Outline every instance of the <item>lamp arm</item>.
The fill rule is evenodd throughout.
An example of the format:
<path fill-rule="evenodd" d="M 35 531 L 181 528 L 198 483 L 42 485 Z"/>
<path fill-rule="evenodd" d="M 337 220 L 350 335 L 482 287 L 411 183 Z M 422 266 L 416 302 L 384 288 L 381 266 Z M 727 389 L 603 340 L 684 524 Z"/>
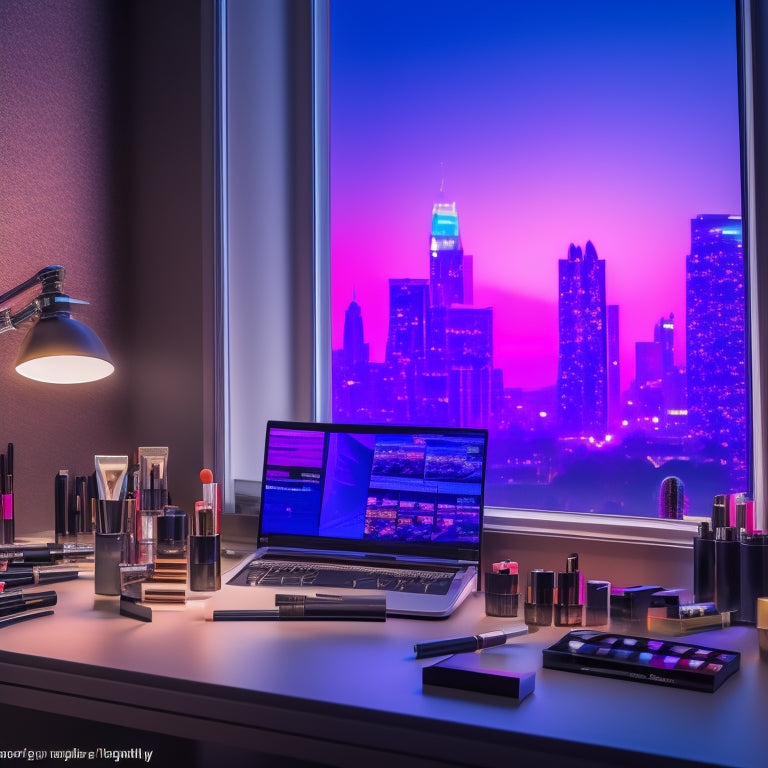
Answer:
<path fill-rule="evenodd" d="M 63 266 L 49 266 L 39 270 L 36 274 L 0 296 L 0 307 L 38 284 L 42 285 L 41 295 L 35 298 L 19 311 L 12 313 L 10 308 L 0 310 L 0 334 L 16 329 L 24 322 L 33 318 L 41 313 L 44 307 L 62 300 L 69 301 L 61 292 L 62 284 L 65 273 Z"/>
<path fill-rule="evenodd" d="M 9 331 L 17 329 L 22 323 L 33 318 L 41 313 L 42 309 L 39 299 L 35 299 L 28 304 L 22 309 L 12 314 L 10 309 L 5 309 L 0 312 L 0 334 Z"/>

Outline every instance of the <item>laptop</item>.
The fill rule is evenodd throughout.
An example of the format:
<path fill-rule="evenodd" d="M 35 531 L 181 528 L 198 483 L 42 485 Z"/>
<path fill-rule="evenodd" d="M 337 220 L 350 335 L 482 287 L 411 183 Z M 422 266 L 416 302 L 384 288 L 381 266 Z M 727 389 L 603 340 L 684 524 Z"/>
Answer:
<path fill-rule="evenodd" d="M 478 588 L 488 432 L 484 429 L 327 424 L 271 421 L 267 424 L 257 549 L 227 583 L 252 587 L 269 587 L 284 592 L 308 591 L 347 594 L 336 590 L 371 590 L 386 597 L 387 615 L 432 618 L 448 617 L 471 592 Z"/>

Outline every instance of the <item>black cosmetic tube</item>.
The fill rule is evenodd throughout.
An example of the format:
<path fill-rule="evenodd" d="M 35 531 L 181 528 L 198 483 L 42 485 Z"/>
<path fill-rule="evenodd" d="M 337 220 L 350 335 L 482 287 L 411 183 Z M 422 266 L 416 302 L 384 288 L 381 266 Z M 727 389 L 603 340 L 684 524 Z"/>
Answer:
<path fill-rule="evenodd" d="M 738 618 L 740 622 L 755 624 L 757 620 L 757 604 L 758 598 L 768 595 L 768 534 L 747 534 L 742 536 L 740 547 L 740 608 Z"/>
<path fill-rule="evenodd" d="M 717 531 L 717 529 L 729 526 L 728 495 L 719 494 L 714 497 L 713 502 L 711 519 L 713 531 Z"/>
<path fill-rule="evenodd" d="M 121 594 L 120 563 L 125 561 L 126 545 L 131 539 L 125 529 L 127 520 L 130 515 L 129 509 L 135 502 L 132 498 L 121 500 L 99 500 L 96 520 L 97 530 L 94 535 L 94 588 L 96 594 L 114 596 Z"/>
<path fill-rule="evenodd" d="M 217 484 L 212 483 L 203 485 L 205 500 L 195 502 L 195 512 L 191 522 L 189 541 L 189 590 L 194 591 L 214 591 L 221 588 L 221 571 L 220 538 L 218 526 L 219 517 L 217 507 Z"/>
<path fill-rule="evenodd" d="M 740 561 L 740 543 L 738 539 L 738 530 L 734 527 L 722 527 L 715 530 L 715 593 L 714 600 L 720 613 L 731 611 L 738 612 L 741 606 L 740 589 L 741 570 Z"/>
<path fill-rule="evenodd" d="M 529 572 L 526 599 L 524 606 L 524 620 L 526 624 L 541 626 L 547 626 L 552 625 L 555 581 L 555 572 L 550 570 L 535 569 Z"/>
<path fill-rule="evenodd" d="M 578 569 L 578 556 L 575 552 L 566 559 L 566 571 L 557 573 L 557 594 L 554 609 L 554 626 L 581 626 L 583 618 L 583 603 L 581 599 L 581 574 Z"/>
<path fill-rule="evenodd" d="M 713 602 L 715 590 L 715 543 L 714 534 L 708 522 L 702 522 L 699 526 L 699 535 L 693 541 L 694 566 L 693 571 L 693 585 L 694 601 L 698 603 L 703 602 Z"/>
<path fill-rule="evenodd" d="M 220 535 L 204 536 L 190 535 L 189 540 L 189 587 L 191 591 L 214 591 L 220 589 L 221 585 L 220 550 Z"/>

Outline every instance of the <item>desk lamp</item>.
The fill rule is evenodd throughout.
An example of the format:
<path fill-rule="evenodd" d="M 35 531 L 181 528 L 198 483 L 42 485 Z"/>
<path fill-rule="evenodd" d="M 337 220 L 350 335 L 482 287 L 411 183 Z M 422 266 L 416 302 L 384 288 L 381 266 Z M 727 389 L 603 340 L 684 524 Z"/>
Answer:
<path fill-rule="evenodd" d="M 17 329 L 29 319 L 35 322 L 23 342 L 16 361 L 16 371 L 25 377 L 47 383 L 71 384 L 95 381 L 110 375 L 115 368 L 106 349 L 97 335 L 89 327 L 70 317 L 71 304 L 87 304 L 87 302 L 71 298 L 61 291 L 65 272 L 63 266 L 49 266 L 42 269 L 32 277 L 0 296 L 0 307 L 37 285 L 42 285 L 39 295 L 17 312 L 7 308 L 0 310 L 0 333 Z"/>

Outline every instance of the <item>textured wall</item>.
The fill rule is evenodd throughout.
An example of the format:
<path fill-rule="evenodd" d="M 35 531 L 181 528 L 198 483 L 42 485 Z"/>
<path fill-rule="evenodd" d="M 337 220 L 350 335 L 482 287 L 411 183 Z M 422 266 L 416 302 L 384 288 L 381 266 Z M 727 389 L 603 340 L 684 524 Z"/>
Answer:
<path fill-rule="evenodd" d="M 15 443 L 17 532 L 22 534 L 52 528 L 53 477 L 61 467 L 82 475 L 93 470 L 93 453 L 130 451 L 131 446 L 125 442 L 126 396 L 124 328 L 126 303 L 120 290 L 122 234 L 120 227 L 121 193 L 115 170 L 119 164 L 113 95 L 112 3 L 71 0 L 3 0 L 0 4 L 0 292 L 7 290 L 49 264 L 63 264 L 67 271 L 65 289 L 71 296 L 92 302 L 74 314 L 98 333 L 114 356 L 118 372 L 102 382 L 72 386 L 47 385 L 29 381 L 16 374 L 13 365 L 24 331 L 5 334 L 0 340 L 0 448 L 9 440 Z"/>

